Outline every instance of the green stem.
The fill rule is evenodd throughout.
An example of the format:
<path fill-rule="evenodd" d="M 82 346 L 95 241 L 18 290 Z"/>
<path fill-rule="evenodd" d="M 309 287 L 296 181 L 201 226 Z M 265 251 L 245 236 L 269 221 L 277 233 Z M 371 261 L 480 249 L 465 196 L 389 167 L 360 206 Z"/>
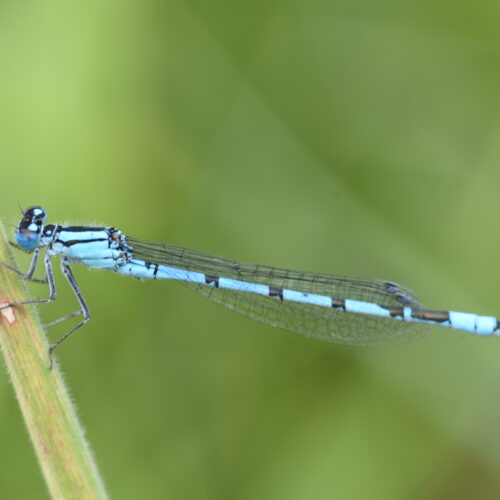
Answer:
<path fill-rule="evenodd" d="M 73 407 L 57 367 L 50 371 L 47 343 L 42 329 L 34 313 L 34 305 L 9 307 L 0 310 L 0 346 L 3 352 L 7 369 L 40 465 L 51 495 L 52 499 L 103 499 L 107 497 L 103 484 Z M 0 265 L 0 304 L 29 300 L 24 282 L 21 277 Z M 0 262 L 16 266 L 8 244 L 4 227 L 0 224 Z"/>

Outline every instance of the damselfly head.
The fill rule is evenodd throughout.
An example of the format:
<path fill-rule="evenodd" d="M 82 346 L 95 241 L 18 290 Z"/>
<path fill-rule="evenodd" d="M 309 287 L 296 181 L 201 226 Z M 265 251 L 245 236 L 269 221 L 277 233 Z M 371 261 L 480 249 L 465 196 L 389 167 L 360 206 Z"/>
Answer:
<path fill-rule="evenodd" d="M 46 219 L 46 212 L 41 206 L 33 206 L 28 208 L 23 212 L 23 216 L 16 229 L 14 234 L 15 234 L 16 241 L 20 248 L 28 252 L 34 251 L 39 245 L 43 229 Z"/>

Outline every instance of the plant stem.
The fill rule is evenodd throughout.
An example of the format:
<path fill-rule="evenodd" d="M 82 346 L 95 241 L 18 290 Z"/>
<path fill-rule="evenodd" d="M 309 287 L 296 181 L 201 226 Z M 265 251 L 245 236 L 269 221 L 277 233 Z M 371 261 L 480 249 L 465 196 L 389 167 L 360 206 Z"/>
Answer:
<path fill-rule="evenodd" d="M 23 305 L 0 310 L 0 344 L 11 381 L 52 499 L 105 499 L 107 496 L 96 466 L 57 366 L 50 371 L 47 342 L 32 305 Z M 0 265 L 0 304 L 29 300 L 25 284 L 20 276 Z M 0 262 L 16 266 L 3 226 L 0 222 Z"/>

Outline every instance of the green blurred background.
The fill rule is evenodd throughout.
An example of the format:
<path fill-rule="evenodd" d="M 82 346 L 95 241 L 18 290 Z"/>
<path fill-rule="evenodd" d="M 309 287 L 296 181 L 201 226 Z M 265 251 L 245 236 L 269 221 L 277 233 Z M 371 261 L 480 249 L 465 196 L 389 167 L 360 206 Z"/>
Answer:
<path fill-rule="evenodd" d="M 498 276 L 500 165 L 500 2 L 321 0 L 230 2 L 176 1 L 1 2 L 0 7 L 0 213 L 5 224 L 17 224 L 20 205 L 42 204 L 52 222 L 103 223 L 118 226 L 131 235 L 187 246 L 237 259 L 306 270 L 376 277 L 398 281 L 416 290 L 425 306 L 499 315 Z M 74 269 L 94 317 L 87 327 L 56 352 L 111 496 L 117 499 L 440 499 L 499 498 L 500 487 L 500 342 L 434 328 L 423 342 L 388 348 L 352 348 L 318 342 L 253 322 L 202 300 L 178 284 L 125 279 L 112 273 Z M 0 385 L 0 496 L 11 499 L 46 499 L 46 490 L 6 375 Z M 42 319 L 48 321 L 75 309 L 75 301 L 58 272 L 59 302 L 40 308 Z M 66 330 L 60 324 L 48 334 L 54 340 Z"/>

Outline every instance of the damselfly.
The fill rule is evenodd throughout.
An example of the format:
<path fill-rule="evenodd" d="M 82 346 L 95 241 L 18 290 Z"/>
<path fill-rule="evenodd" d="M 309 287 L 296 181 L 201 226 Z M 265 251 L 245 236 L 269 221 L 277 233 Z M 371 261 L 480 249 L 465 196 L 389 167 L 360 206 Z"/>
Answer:
<path fill-rule="evenodd" d="M 167 279 L 180 281 L 204 297 L 231 310 L 271 325 L 322 340 L 355 345 L 378 345 L 411 340 L 423 336 L 426 324 L 443 326 L 483 336 L 500 335 L 500 321 L 494 317 L 451 311 L 424 310 L 411 290 L 390 281 L 296 271 L 240 262 L 169 244 L 152 242 L 127 236 L 115 227 L 73 226 L 54 224 L 46 225 L 46 212 L 40 205 L 27 208 L 15 231 L 15 239 L 19 248 L 34 255 L 26 273 L 5 264 L 0 264 L 29 280 L 49 284 L 49 298 L 3 304 L 0 308 L 56 301 L 56 290 L 51 261 L 54 256 L 60 256 L 61 268 L 79 303 L 79 310 L 51 323 L 52 325 L 78 315 L 82 316 L 81 321 L 49 348 L 50 364 L 52 368 L 54 348 L 75 332 L 89 320 L 90 313 L 71 270 L 71 265 L 79 263 L 88 267 L 108 270 L 142 279 Z M 41 280 L 33 278 L 40 251 L 45 246 L 45 278 Z"/>

